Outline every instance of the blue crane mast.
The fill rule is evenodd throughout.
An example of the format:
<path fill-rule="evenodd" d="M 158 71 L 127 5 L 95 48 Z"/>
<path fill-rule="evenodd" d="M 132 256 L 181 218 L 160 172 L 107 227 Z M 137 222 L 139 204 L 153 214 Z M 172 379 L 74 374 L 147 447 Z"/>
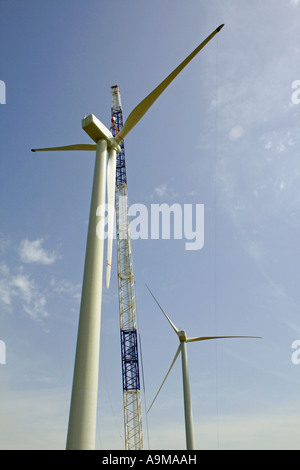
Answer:
<path fill-rule="evenodd" d="M 125 450 L 141 450 L 143 446 L 142 418 L 140 390 L 139 358 L 138 349 L 136 315 L 135 286 L 129 229 L 128 212 L 128 201 L 125 154 L 124 140 L 120 142 L 121 152 L 117 155 L 116 166 L 116 219 L 117 241 L 118 284 L 119 304 L 122 375 L 125 442 Z M 111 121 L 111 130 L 114 137 L 120 131 L 123 126 L 123 119 L 119 85 L 111 86 L 112 92 Z"/>

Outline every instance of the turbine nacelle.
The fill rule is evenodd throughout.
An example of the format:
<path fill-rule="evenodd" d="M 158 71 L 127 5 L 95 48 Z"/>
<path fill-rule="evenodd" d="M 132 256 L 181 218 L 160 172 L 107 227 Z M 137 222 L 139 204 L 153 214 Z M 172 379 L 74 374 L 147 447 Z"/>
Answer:
<path fill-rule="evenodd" d="M 121 150 L 121 149 L 117 142 L 115 138 L 110 131 L 93 113 L 82 119 L 82 127 L 92 140 L 96 143 L 101 139 L 106 139 L 108 151 L 112 147 L 118 154 Z"/>

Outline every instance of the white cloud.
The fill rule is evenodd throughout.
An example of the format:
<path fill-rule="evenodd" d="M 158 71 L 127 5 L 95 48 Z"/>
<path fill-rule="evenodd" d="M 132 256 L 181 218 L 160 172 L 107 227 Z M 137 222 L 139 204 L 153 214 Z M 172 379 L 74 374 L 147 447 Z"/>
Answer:
<path fill-rule="evenodd" d="M 229 134 L 229 139 L 232 141 L 236 141 L 240 139 L 244 134 L 244 128 L 239 125 L 235 125 L 231 130 Z"/>
<path fill-rule="evenodd" d="M 18 308 L 18 304 L 21 305 L 21 309 L 33 320 L 39 320 L 48 316 L 46 308 L 47 301 L 45 294 L 41 292 L 39 288 L 29 275 L 24 273 L 23 268 L 18 268 L 12 272 L 8 266 L 3 262 L 0 266 L 0 302 L 7 310 L 12 311 L 12 309 Z"/>
<path fill-rule="evenodd" d="M 34 285 L 33 281 L 30 280 L 29 277 L 20 272 L 21 273 L 11 277 L 10 283 L 12 287 L 16 289 L 19 293 L 21 298 L 28 304 L 31 302 L 33 289 L 34 289 Z"/>
<path fill-rule="evenodd" d="M 65 280 L 58 281 L 53 277 L 52 277 L 50 282 L 50 286 L 53 290 L 56 293 L 60 295 L 67 295 L 74 299 L 75 300 L 80 300 L 81 296 L 81 285 L 79 284 L 73 284 L 72 282 Z"/>
<path fill-rule="evenodd" d="M 50 253 L 43 248 L 44 239 L 41 238 L 34 241 L 24 240 L 18 245 L 18 253 L 22 261 L 25 265 L 21 266 L 12 266 L 6 261 L 0 261 L 0 305 L 2 309 L 8 312 L 17 314 L 24 313 L 33 320 L 39 321 L 49 316 L 49 302 L 58 295 L 67 297 L 76 302 L 80 301 L 81 293 L 81 285 L 73 283 L 67 280 L 57 280 L 52 276 L 43 289 L 40 284 L 39 280 L 33 277 L 26 265 L 30 263 L 36 263 L 44 266 L 53 264 L 60 256 L 55 252 Z M 6 254 L 7 248 L 11 243 L 0 234 L 0 255 Z M 1 250 L 2 245 L 4 250 Z"/>
<path fill-rule="evenodd" d="M 299 3 L 300 5 L 300 0 L 291 0 L 291 4 L 297 6 Z"/>
<path fill-rule="evenodd" d="M 281 153 L 286 151 L 296 146 L 297 142 L 297 137 L 299 134 L 299 129 L 300 128 L 296 127 L 292 130 L 284 131 L 278 130 L 263 134 L 260 139 L 264 144 L 264 148 L 267 150 L 273 149 L 277 153 Z"/>
<path fill-rule="evenodd" d="M 51 253 L 47 252 L 42 246 L 45 240 L 41 238 L 31 242 L 27 239 L 22 241 L 19 247 L 19 254 L 22 262 L 27 263 L 37 263 L 46 265 L 50 265 L 54 263 L 54 262 L 61 257 L 54 251 Z"/>
<path fill-rule="evenodd" d="M 162 185 L 155 187 L 151 196 L 150 196 L 152 200 L 155 199 L 171 199 L 175 197 L 176 197 L 176 195 L 175 191 L 166 184 L 162 184 Z"/>

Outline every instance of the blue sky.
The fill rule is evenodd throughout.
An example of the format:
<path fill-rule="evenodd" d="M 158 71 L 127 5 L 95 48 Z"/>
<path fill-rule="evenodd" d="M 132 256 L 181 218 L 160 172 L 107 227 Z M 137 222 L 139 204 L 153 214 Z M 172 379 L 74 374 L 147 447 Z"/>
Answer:
<path fill-rule="evenodd" d="M 6 344 L 6 364 L 0 365 L 0 449 L 61 449 L 65 447 L 94 159 L 92 152 L 32 154 L 30 148 L 90 142 L 81 127 L 82 115 L 93 113 L 108 126 L 110 121 L 111 85 L 120 85 L 124 117 L 216 27 L 225 22 L 225 28 L 182 73 L 125 140 L 129 202 L 151 208 L 151 204 L 205 204 L 205 246 L 199 251 L 186 251 L 185 240 L 136 240 L 132 242 L 147 402 L 149 406 L 175 354 L 178 341 L 145 287 L 146 282 L 177 326 L 186 329 L 188 336 L 224 334 L 263 336 L 262 340 L 190 343 L 188 351 L 197 449 L 299 449 L 300 406 L 299 391 L 300 366 L 292 364 L 292 343 L 300 338 L 299 291 L 300 180 L 299 129 L 300 105 L 294 101 L 292 84 L 299 79 L 299 1 L 295 0 L 221 0 L 106 1 L 102 0 L 36 1 L 0 0 L 0 79 L 6 83 L 6 104 L 0 104 L 1 127 L 0 194 L 0 340 Z M 103 298 L 97 449 L 124 448 L 116 257 L 114 252 L 111 286 Z M 185 447 L 181 371 L 178 361 L 148 417 L 149 440 L 151 449 L 181 449 Z M 147 424 L 144 416 L 145 448 L 148 448 Z"/>

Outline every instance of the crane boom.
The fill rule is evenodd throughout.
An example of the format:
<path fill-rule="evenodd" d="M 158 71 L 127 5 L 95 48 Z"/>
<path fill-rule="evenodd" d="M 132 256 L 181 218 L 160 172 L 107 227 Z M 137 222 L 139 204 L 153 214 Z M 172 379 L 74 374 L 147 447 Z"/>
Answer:
<path fill-rule="evenodd" d="M 128 211 L 128 199 L 124 140 L 120 142 L 121 152 L 117 155 L 116 170 L 116 192 L 115 196 L 116 212 L 117 246 L 118 281 L 121 350 L 124 418 L 125 446 L 125 450 L 141 450 L 143 446 L 142 417 L 141 405 L 139 363 L 136 316 L 135 286 L 129 230 Z M 123 119 L 120 92 L 118 85 L 112 87 L 112 98 L 111 117 L 112 123 L 111 130 L 113 135 L 116 136 L 123 126 Z"/>

